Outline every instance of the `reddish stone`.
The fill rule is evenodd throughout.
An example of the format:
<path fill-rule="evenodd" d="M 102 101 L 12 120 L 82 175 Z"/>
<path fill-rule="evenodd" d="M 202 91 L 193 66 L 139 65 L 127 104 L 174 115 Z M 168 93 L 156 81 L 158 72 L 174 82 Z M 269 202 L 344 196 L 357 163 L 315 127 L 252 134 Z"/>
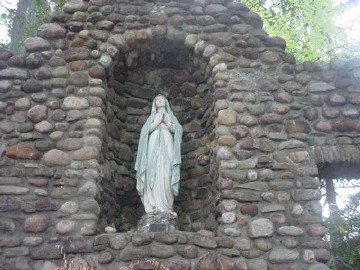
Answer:
<path fill-rule="evenodd" d="M 223 51 L 226 53 L 230 54 L 234 56 L 241 56 L 241 49 L 236 47 L 225 47 L 227 48 L 223 48 Z"/>
<path fill-rule="evenodd" d="M 8 60 L 13 56 L 13 53 L 11 51 L 7 50 L 0 50 L 0 59 L 3 60 L 7 61 Z"/>
<path fill-rule="evenodd" d="M 285 92 L 281 92 L 281 93 L 276 94 L 274 98 L 275 100 L 276 101 L 282 103 L 291 103 L 293 102 L 293 98 L 289 93 Z"/>
<path fill-rule="evenodd" d="M 33 122 L 39 122 L 45 119 L 46 119 L 47 115 L 47 107 L 42 105 L 35 105 L 35 106 L 28 110 L 27 115 Z"/>
<path fill-rule="evenodd" d="M 245 138 L 241 143 L 241 148 L 244 149 L 254 149 L 255 147 L 255 143 L 254 139 L 250 138 Z"/>
<path fill-rule="evenodd" d="M 53 56 L 49 61 L 50 66 L 54 67 L 58 66 L 62 66 L 66 64 L 65 60 L 62 58 L 57 56 Z"/>
<path fill-rule="evenodd" d="M 243 57 L 247 58 L 248 59 L 254 60 L 258 59 L 259 55 L 259 53 L 257 49 L 255 48 L 245 48 L 243 51 Z"/>
<path fill-rule="evenodd" d="M 273 212 L 269 214 L 269 217 L 272 222 L 276 224 L 281 224 L 285 223 L 286 219 L 285 215 L 281 213 Z"/>
<path fill-rule="evenodd" d="M 43 88 L 43 86 L 41 82 L 31 79 L 25 82 L 22 87 L 24 92 L 27 93 L 32 93 L 41 92 Z"/>
<path fill-rule="evenodd" d="M 207 205 L 208 203 L 207 201 L 201 200 L 189 200 L 191 201 L 187 201 L 182 204 L 183 208 L 185 211 L 189 211 L 201 209 Z"/>
<path fill-rule="evenodd" d="M 355 123 L 351 120 L 342 119 L 340 120 L 336 120 L 331 123 L 333 128 L 341 132 L 346 132 L 353 131 L 355 128 Z"/>
<path fill-rule="evenodd" d="M 101 264 L 107 264 L 111 263 L 114 259 L 114 257 L 112 253 L 108 251 L 107 251 L 105 252 L 104 252 L 99 256 L 98 261 Z"/>
<path fill-rule="evenodd" d="M 54 203 L 49 201 L 37 201 L 34 206 L 36 211 L 40 212 L 57 211 L 59 207 Z"/>
<path fill-rule="evenodd" d="M 233 188 L 233 180 L 231 179 L 223 179 L 220 181 L 219 188 L 221 190 L 227 189 L 229 190 Z"/>
<path fill-rule="evenodd" d="M 315 252 L 315 257 L 317 262 L 326 263 L 330 260 L 331 256 L 331 254 L 329 250 L 325 249 L 316 249 Z"/>
<path fill-rule="evenodd" d="M 42 25 L 38 28 L 38 32 L 37 33 L 39 37 L 48 38 L 64 38 L 66 34 L 66 30 L 58 24 L 56 23 L 47 23 Z"/>
<path fill-rule="evenodd" d="M 129 71 L 127 78 L 127 81 L 138 84 L 143 84 L 144 82 L 143 74 L 141 72 L 137 71 Z"/>
<path fill-rule="evenodd" d="M 74 85 L 79 87 L 83 87 L 88 86 L 89 81 L 89 77 L 87 73 L 85 72 L 76 72 L 71 75 L 69 82 Z"/>
<path fill-rule="evenodd" d="M 234 270 L 247 270 L 249 269 L 247 264 L 245 260 L 239 260 L 235 262 L 235 266 Z"/>
<path fill-rule="evenodd" d="M 24 228 L 23 226 L 24 232 L 31 233 L 37 233 L 42 232 L 46 230 L 49 224 L 49 220 L 46 216 L 35 214 L 37 215 L 32 215 L 27 217 L 24 223 Z"/>
<path fill-rule="evenodd" d="M 263 115 L 260 119 L 260 123 L 263 124 L 269 124 L 278 123 L 282 123 L 283 121 L 284 120 L 282 115 L 274 114 L 267 114 Z"/>
<path fill-rule="evenodd" d="M 253 217 L 257 215 L 258 213 L 258 207 L 254 204 L 245 204 L 240 207 L 240 212 L 245 215 L 249 215 Z"/>
<path fill-rule="evenodd" d="M 175 82 L 183 84 L 181 83 L 183 83 L 190 80 L 191 78 L 191 76 L 189 72 L 185 70 L 179 70 L 181 71 L 177 71 L 174 75 L 173 78 Z"/>
<path fill-rule="evenodd" d="M 15 129 L 14 124 L 12 122 L 8 121 L 3 121 L 5 122 L 0 122 L 0 131 L 3 133 L 8 134 L 14 131 Z"/>
<path fill-rule="evenodd" d="M 154 34 L 157 36 L 165 36 L 167 32 L 167 26 L 165 25 L 156 25 L 155 27 Z"/>
<path fill-rule="evenodd" d="M 351 104 L 356 105 L 360 105 L 360 94 L 351 94 L 348 96 L 348 100 Z"/>
<path fill-rule="evenodd" d="M 175 270 L 190 270 L 191 268 L 191 264 L 189 260 L 175 258 L 167 261 L 166 266 L 168 269 Z M 123 269 L 126 270 L 128 269 Z"/>
<path fill-rule="evenodd" d="M 46 67 L 40 67 L 39 69 L 34 72 L 34 77 L 39 80 L 44 80 L 52 78 L 52 74 L 50 70 Z"/>
<path fill-rule="evenodd" d="M 332 127 L 330 123 L 324 121 L 321 121 L 317 122 L 314 126 L 315 130 L 322 132 L 324 132 L 328 133 L 332 132 Z"/>
<path fill-rule="evenodd" d="M 6 156 L 13 159 L 32 160 L 36 160 L 40 158 L 40 153 L 29 146 L 25 144 L 18 144 L 7 148 L 6 152 Z"/>
<path fill-rule="evenodd" d="M 238 140 L 245 137 L 249 134 L 249 129 L 245 126 L 236 126 L 231 128 L 231 134 Z"/>
<path fill-rule="evenodd" d="M 70 63 L 70 66 L 71 70 L 75 71 L 79 71 L 84 70 L 86 69 L 88 65 L 87 64 L 85 61 L 80 60 L 78 61 L 74 61 Z"/>
<path fill-rule="evenodd" d="M 220 256 L 219 261 L 219 265 L 218 270 L 232 270 L 234 267 L 234 263 L 231 258 L 224 256 Z"/>
<path fill-rule="evenodd" d="M 340 114 L 340 110 L 336 108 L 326 107 L 322 109 L 322 113 L 325 118 L 332 119 L 338 117 Z"/>
<path fill-rule="evenodd" d="M 68 111 L 68 112 L 66 120 L 72 122 L 70 121 L 75 121 L 83 118 L 85 115 L 82 111 L 78 110 L 72 110 Z"/>
<path fill-rule="evenodd" d="M 9 66 L 18 67 L 24 67 L 25 65 L 25 60 L 22 58 L 18 56 L 13 56 L 9 59 L 8 64 Z"/>
<path fill-rule="evenodd" d="M 180 87 L 181 91 L 185 97 L 192 97 L 196 95 L 196 85 L 193 83 L 186 82 Z"/>
<path fill-rule="evenodd" d="M 144 41 L 148 39 L 148 35 L 146 31 L 142 30 L 138 31 L 136 33 L 136 40 L 140 41 Z"/>
<path fill-rule="evenodd" d="M 180 15 L 177 14 L 177 15 L 172 16 L 170 19 L 170 23 L 173 25 L 182 25 L 184 22 L 184 17 Z"/>
<path fill-rule="evenodd" d="M 329 105 L 336 106 L 341 106 L 346 104 L 346 98 L 342 95 L 335 93 L 334 93 L 327 95 L 327 96 L 325 100 Z"/>
<path fill-rule="evenodd" d="M 286 124 L 286 131 L 289 133 L 309 133 L 311 130 L 311 128 L 308 123 L 307 123 L 303 121 L 291 121 Z"/>
<path fill-rule="evenodd" d="M 150 17 L 149 20 L 151 24 L 156 25 L 165 25 L 167 23 L 167 19 L 168 18 L 159 16 L 157 17 Z"/>
<path fill-rule="evenodd" d="M 199 270 L 205 270 L 214 269 L 218 269 L 219 263 L 219 259 L 217 254 L 209 252 L 200 257 L 196 264 L 196 269 Z"/>
<path fill-rule="evenodd" d="M 104 80 L 106 77 L 106 73 L 104 69 L 100 66 L 94 66 L 88 69 L 89 74 L 92 78 L 96 78 Z"/>
<path fill-rule="evenodd" d="M 81 38 L 77 38 L 79 37 L 73 39 L 75 40 L 72 40 L 70 45 L 72 46 L 70 47 L 76 48 L 84 46 L 85 43 L 83 39 Z"/>
<path fill-rule="evenodd" d="M 31 178 L 26 181 L 31 185 L 32 185 L 36 187 L 43 187 L 47 186 L 48 183 L 48 179 L 46 178 Z"/>

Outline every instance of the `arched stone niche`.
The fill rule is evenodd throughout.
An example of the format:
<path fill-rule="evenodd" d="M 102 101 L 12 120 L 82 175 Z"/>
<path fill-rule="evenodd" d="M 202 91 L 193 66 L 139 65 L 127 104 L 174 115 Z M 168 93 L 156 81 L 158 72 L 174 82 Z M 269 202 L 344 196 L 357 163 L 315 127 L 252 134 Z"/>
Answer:
<path fill-rule="evenodd" d="M 118 230 L 125 230 L 134 229 L 142 214 L 142 204 L 135 188 L 136 184 L 134 165 L 138 140 L 141 128 L 150 113 L 153 98 L 160 93 L 166 96 L 183 129 L 181 180 L 180 194 L 175 200 L 175 207 L 180 219 L 180 229 L 184 230 L 203 229 L 207 223 L 207 228 L 213 230 L 217 227 L 214 214 L 214 194 L 213 185 L 210 175 L 211 142 L 210 137 L 214 127 L 214 117 L 213 108 L 214 102 L 213 91 L 208 84 L 208 80 L 211 75 L 206 70 L 206 61 L 200 55 L 195 55 L 194 50 L 185 45 L 185 32 L 168 27 L 167 32 L 174 32 L 169 36 L 159 30 L 153 29 L 120 35 L 112 38 L 121 40 L 136 39 L 128 42 L 124 51 L 117 53 L 112 66 L 108 68 L 107 81 L 107 102 L 106 106 L 107 134 L 103 151 L 105 158 L 105 178 L 102 182 L 103 194 L 102 203 L 104 210 L 102 214 L 108 224 L 114 223 Z"/>

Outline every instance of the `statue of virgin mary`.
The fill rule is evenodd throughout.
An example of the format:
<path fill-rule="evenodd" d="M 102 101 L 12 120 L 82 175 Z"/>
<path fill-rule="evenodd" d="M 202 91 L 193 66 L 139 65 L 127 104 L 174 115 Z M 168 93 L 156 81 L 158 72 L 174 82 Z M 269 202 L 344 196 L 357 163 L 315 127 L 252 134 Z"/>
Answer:
<path fill-rule="evenodd" d="M 166 98 L 161 95 L 159 95 L 153 100 L 151 114 L 142 128 L 140 136 L 135 166 L 137 183 L 136 187 L 140 196 L 145 209 L 146 214 L 155 215 L 170 214 L 170 216 L 178 216 L 173 208 L 174 196 L 178 195 L 180 174 L 181 154 L 180 147 L 182 136 L 182 128 L 172 111 Z"/>

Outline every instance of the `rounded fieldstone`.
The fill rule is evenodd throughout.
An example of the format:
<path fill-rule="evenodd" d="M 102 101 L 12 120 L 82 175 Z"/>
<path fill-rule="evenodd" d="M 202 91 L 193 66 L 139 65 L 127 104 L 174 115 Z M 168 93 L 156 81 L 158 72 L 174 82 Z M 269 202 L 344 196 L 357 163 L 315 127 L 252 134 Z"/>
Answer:
<path fill-rule="evenodd" d="M 90 220 L 92 221 L 86 221 L 82 223 L 80 230 L 80 234 L 84 236 L 96 235 L 98 232 L 99 231 L 98 226 L 98 222 L 94 220 Z"/>
<path fill-rule="evenodd" d="M 13 159 L 33 160 L 36 160 L 40 158 L 40 153 L 32 148 L 33 147 L 20 143 L 22 144 L 17 144 L 6 149 L 6 156 Z"/>
<path fill-rule="evenodd" d="M 69 202 L 65 202 L 60 208 L 62 212 L 70 214 L 74 214 L 77 213 L 80 207 L 78 203 L 73 201 L 67 201 Z"/>
<path fill-rule="evenodd" d="M 257 248 L 261 250 L 266 252 L 267 251 L 271 250 L 272 249 L 272 245 L 271 242 L 264 239 L 260 239 L 255 242 Z"/>
<path fill-rule="evenodd" d="M 100 153 L 98 149 L 94 147 L 85 146 L 85 147 L 74 152 L 72 156 L 74 160 L 85 160 L 96 159 L 100 157 Z"/>
<path fill-rule="evenodd" d="M 64 132 L 60 131 L 56 131 L 51 133 L 50 132 L 49 138 L 56 141 L 60 140 L 63 136 L 64 134 Z"/>
<path fill-rule="evenodd" d="M 102 253 L 101 254 L 98 259 L 98 262 L 101 264 L 110 264 L 115 258 L 113 254 L 109 251 L 106 251 Z"/>
<path fill-rule="evenodd" d="M 66 30 L 58 24 L 56 23 L 46 23 L 42 25 L 38 28 L 37 36 L 44 38 L 64 38 L 66 34 Z"/>
<path fill-rule="evenodd" d="M 83 147 L 84 143 L 83 139 L 75 138 L 66 138 L 66 139 L 58 141 L 57 146 L 58 149 L 67 151 L 80 149 L 81 148 Z"/>
<path fill-rule="evenodd" d="M 218 255 L 215 253 L 208 252 L 201 256 L 197 262 L 196 263 L 195 269 L 200 270 L 218 269 L 219 261 Z"/>
<path fill-rule="evenodd" d="M 43 80 L 50 79 L 52 76 L 52 74 L 49 68 L 43 66 L 41 67 L 34 72 L 34 77 L 39 80 Z"/>
<path fill-rule="evenodd" d="M 231 135 L 224 135 L 220 137 L 219 136 L 218 143 L 221 146 L 227 146 L 231 147 L 236 145 L 237 141 L 236 138 Z"/>
<path fill-rule="evenodd" d="M 233 212 L 226 212 L 222 214 L 222 221 L 226 224 L 230 224 L 235 222 L 236 220 L 236 214 Z"/>
<path fill-rule="evenodd" d="M 56 224 L 56 232 L 61 235 L 69 233 L 75 230 L 76 222 L 71 220 L 62 220 Z"/>
<path fill-rule="evenodd" d="M 32 237 L 28 236 L 23 239 L 23 244 L 26 246 L 37 246 L 43 243 L 43 238 L 41 237 Z"/>
<path fill-rule="evenodd" d="M 322 132 L 324 132 L 328 133 L 332 132 L 332 127 L 330 123 L 324 121 L 321 121 L 317 122 L 314 126 L 315 130 Z"/>
<path fill-rule="evenodd" d="M 245 215 L 249 215 L 253 217 L 257 215 L 258 213 L 258 207 L 254 204 L 245 204 L 240 207 L 240 212 Z"/>
<path fill-rule="evenodd" d="M 15 129 L 14 124 L 12 122 L 8 121 L 4 121 L 0 122 L 0 131 L 6 134 L 8 134 L 14 131 Z"/>
<path fill-rule="evenodd" d="M 292 121 L 286 124 L 286 131 L 289 133 L 308 133 L 312 130 L 311 129 L 308 123 L 303 121 L 299 121 L 295 120 L 296 121 Z"/>
<path fill-rule="evenodd" d="M 38 123 L 34 126 L 34 128 L 35 130 L 41 133 L 47 133 L 53 130 L 53 125 L 47 121 L 42 121 Z"/>
<path fill-rule="evenodd" d="M 24 47 L 27 52 L 42 51 L 50 49 L 50 42 L 40 37 L 30 37 L 24 40 Z"/>
<path fill-rule="evenodd" d="M 45 216 L 36 214 L 37 215 L 32 215 L 27 217 L 25 220 L 23 228 L 24 232 L 29 233 L 36 233 L 43 232 L 47 229 L 50 220 Z"/>
<path fill-rule="evenodd" d="M 31 104 L 30 99 L 26 98 L 21 98 L 17 100 L 16 99 L 15 105 L 15 109 L 20 110 L 28 110 L 30 108 Z"/>
<path fill-rule="evenodd" d="M 90 106 L 89 101 L 85 98 L 71 96 L 65 98 L 61 107 L 65 110 L 77 110 L 86 109 Z"/>
<path fill-rule="evenodd" d="M 68 111 L 67 115 L 66 120 L 70 122 L 78 120 L 83 118 L 85 115 L 82 111 L 78 110 L 72 110 Z"/>
<path fill-rule="evenodd" d="M 249 228 L 248 233 L 251 238 L 268 237 L 273 235 L 274 231 L 274 226 L 272 222 L 268 219 L 262 218 L 252 221 L 249 225 Z"/>
<path fill-rule="evenodd" d="M 69 83 L 78 87 L 84 87 L 88 86 L 89 82 L 89 78 L 87 73 L 85 72 L 74 72 L 76 73 L 72 73 L 70 77 Z"/>
<path fill-rule="evenodd" d="M 329 105 L 336 106 L 341 106 L 346 104 L 346 97 L 342 95 L 336 93 L 332 93 L 327 96 L 325 100 Z"/>
<path fill-rule="evenodd" d="M 53 149 L 44 154 L 43 159 L 44 164 L 48 166 L 66 166 L 70 164 L 70 159 L 69 154 L 66 153 L 62 151 L 55 149 Z"/>
<path fill-rule="evenodd" d="M 35 105 L 35 106 L 28 110 L 27 115 L 31 121 L 35 122 L 39 122 L 46 119 L 47 117 L 47 107 L 42 105 Z"/>
<path fill-rule="evenodd" d="M 237 115 L 235 111 L 231 110 L 220 110 L 218 114 L 218 123 L 220 124 L 229 126 L 235 124 L 236 122 L 236 117 Z"/>

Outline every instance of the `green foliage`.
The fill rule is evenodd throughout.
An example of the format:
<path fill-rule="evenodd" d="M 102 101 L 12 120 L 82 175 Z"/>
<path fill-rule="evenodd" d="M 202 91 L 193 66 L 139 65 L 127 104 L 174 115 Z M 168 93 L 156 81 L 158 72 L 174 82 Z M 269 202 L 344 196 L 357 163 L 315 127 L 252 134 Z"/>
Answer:
<path fill-rule="evenodd" d="M 353 56 L 353 48 L 347 44 L 344 44 L 345 34 L 340 28 L 334 25 L 333 18 L 341 11 L 339 7 L 332 6 L 332 0 L 276 0 L 272 1 L 268 0 L 244 0 L 243 2 L 263 17 L 265 30 L 272 36 L 278 36 L 284 38 L 287 43 L 287 51 L 293 53 L 298 61 L 302 62 L 306 61 L 327 60 L 336 56 L 344 58 Z"/>
<path fill-rule="evenodd" d="M 0 14 L 0 25 L 6 26 L 8 29 L 8 31 L 10 31 L 13 19 L 14 19 L 16 10 L 7 8 L 8 5 L 9 7 L 9 2 L 7 1 L 2 2 L 4 3 L 0 3 L 0 6 L 1 8 L 6 10 L 6 11 Z M 9 48 L 10 43 L 4 40 L 3 42 L 1 39 L 0 44 L 0 49 Z"/>
<path fill-rule="evenodd" d="M 38 29 L 40 25 L 51 20 L 51 15 L 63 6 L 66 2 L 66 0 L 32 0 L 33 2 L 32 13 L 27 16 L 26 17 L 26 22 L 25 26 L 24 33 L 26 37 L 32 36 L 36 36 L 37 29 Z"/>
<path fill-rule="evenodd" d="M 350 197 L 350 201 L 345 208 L 346 209 L 340 211 L 331 217 L 327 219 L 326 223 L 328 230 L 328 235 L 333 253 L 333 257 L 329 264 L 332 269 L 349 269 L 360 270 L 360 192 Z"/>
<path fill-rule="evenodd" d="M 31 4 L 28 8 L 25 13 L 18 14 L 16 9 L 7 9 L 6 6 L 9 5 L 8 0 L 1 4 L 7 10 L 0 15 L 0 24 L 7 26 L 8 31 L 9 35 L 12 39 L 9 43 L 0 43 L 0 48 L 10 48 L 17 53 L 22 53 L 23 51 L 22 45 L 25 38 L 32 36 L 36 36 L 38 27 L 44 23 L 50 21 L 52 14 L 57 11 L 65 4 L 67 0 L 31 0 Z M 17 22 L 17 26 L 21 25 L 21 27 L 14 27 L 14 22 Z M 17 31 L 17 33 L 13 32 Z"/>

